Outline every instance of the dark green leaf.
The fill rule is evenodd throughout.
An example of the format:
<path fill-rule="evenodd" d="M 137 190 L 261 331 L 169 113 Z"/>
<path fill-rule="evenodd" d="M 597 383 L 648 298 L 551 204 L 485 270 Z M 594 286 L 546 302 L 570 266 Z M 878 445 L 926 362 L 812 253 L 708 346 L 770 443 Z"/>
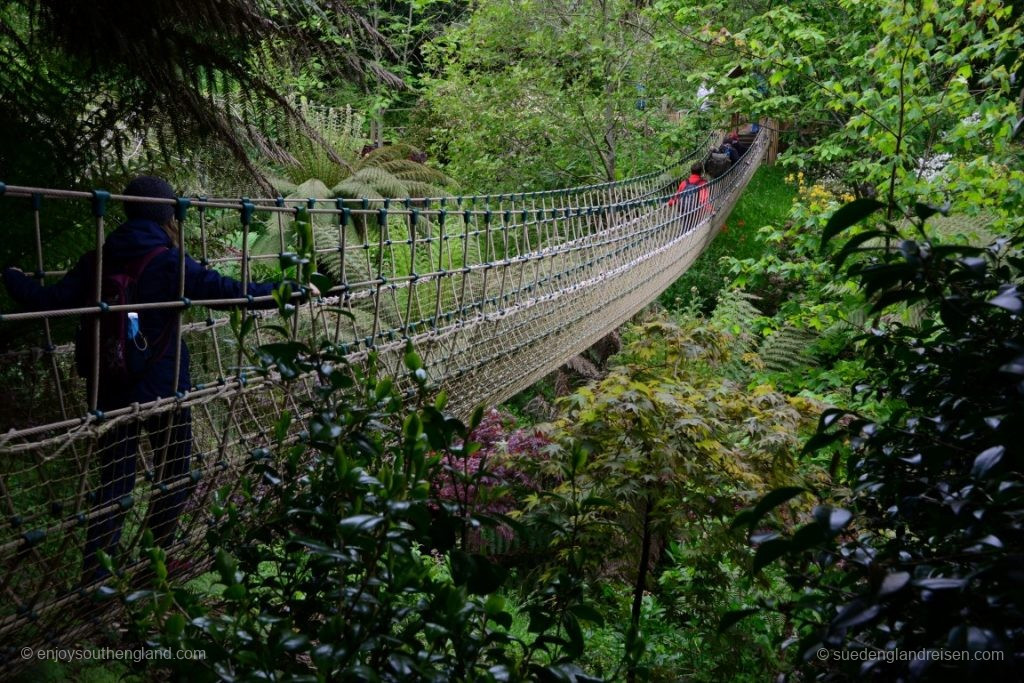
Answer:
<path fill-rule="evenodd" d="M 949 209 L 949 205 L 942 206 L 942 207 L 930 204 L 918 203 L 914 203 L 914 210 L 917 216 L 922 220 L 926 220 L 937 213 L 941 213 L 943 215 L 948 215 Z"/>
<path fill-rule="evenodd" d="M 317 287 L 322 295 L 326 296 L 333 287 L 333 282 L 329 276 L 318 272 L 315 272 L 310 275 L 310 282 Z"/>
<path fill-rule="evenodd" d="M 999 445 L 987 449 L 980 453 L 974 460 L 971 473 L 974 478 L 984 478 L 993 468 L 999 464 L 1002 459 L 1005 452 L 1005 446 Z"/>
<path fill-rule="evenodd" d="M 776 538 L 764 542 L 759 545 L 756 551 L 753 564 L 753 572 L 756 573 L 766 566 L 791 550 L 792 546 L 790 539 Z"/>
<path fill-rule="evenodd" d="M 881 608 L 877 605 L 867 605 L 859 600 L 846 605 L 832 621 L 831 626 L 835 629 L 844 629 L 866 623 L 876 618 L 881 612 Z"/>
<path fill-rule="evenodd" d="M 792 551 L 797 552 L 807 550 L 823 542 L 826 538 L 821 525 L 815 522 L 803 525 L 794 534 L 792 540 Z"/>
<path fill-rule="evenodd" d="M 748 528 L 753 528 L 770 510 L 802 493 L 806 492 L 806 489 L 802 487 L 783 487 L 769 492 L 754 507 L 750 516 L 746 521 Z"/>
<path fill-rule="evenodd" d="M 860 249 L 861 245 L 873 239 L 881 239 L 887 234 L 880 230 L 869 230 L 850 237 L 838 253 L 832 258 L 834 266 L 837 271 L 853 253 L 864 251 L 874 251 L 883 249 L 883 247 L 871 247 Z"/>
<path fill-rule="evenodd" d="M 746 608 L 725 613 L 719 623 L 718 630 L 720 633 L 728 629 L 735 624 L 749 616 L 762 611 L 760 608 Z"/>
<path fill-rule="evenodd" d="M 842 508 L 833 508 L 829 506 L 818 506 L 813 510 L 813 515 L 818 524 L 831 535 L 835 535 L 849 524 L 853 516 L 851 512 Z"/>
<path fill-rule="evenodd" d="M 1002 308 L 1012 313 L 1017 314 L 1021 312 L 1024 307 L 1020 297 L 1017 293 L 1015 288 L 1011 288 L 988 301 L 988 304 Z"/>
<path fill-rule="evenodd" d="M 174 613 L 168 617 L 164 625 L 164 634 L 170 638 L 175 639 L 181 636 L 184 631 L 186 624 L 186 620 L 185 616 L 179 613 Z"/>
<path fill-rule="evenodd" d="M 936 577 L 936 578 L 921 579 L 913 582 L 913 586 L 929 590 L 946 590 L 959 589 L 963 587 L 967 584 L 967 579 L 957 578 Z"/>
<path fill-rule="evenodd" d="M 884 207 L 882 203 L 870 198 L 860 198 L 839 208 L 829 219 L 822 234 L 822 251 L 826 248 L 827 244 L 833 237 Z"/>
<path fill-rule="evenodd" d="M 890 595 L 904 589 L 910 582 L 911 576 L 909 572 L 895 572 L 887 575 L 880 586 L 878 594 L 880 597 Z"/>

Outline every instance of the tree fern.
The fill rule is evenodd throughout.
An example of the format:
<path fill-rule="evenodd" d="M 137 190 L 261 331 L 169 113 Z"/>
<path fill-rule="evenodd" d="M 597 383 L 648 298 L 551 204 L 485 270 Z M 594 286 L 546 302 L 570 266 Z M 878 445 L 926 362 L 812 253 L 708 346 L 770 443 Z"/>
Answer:
<path fill-rule="evenodd" d="M 760 355 L 767 370 L 778 372 L 787 372 L 808 363 L 811 358 L 809 349 L 811 345 L 819 337 L 816 333 L 809 330 L 787 325 L 767 337 L 761 345 Z"/>
<path fill-rule="evenodd" d="M 83 178 L 82 167 L 123 159 L 139 138 L 149 141 L 168 166 L 193 143 L 215 140 L 254 178 L 266 185 L 252 152 L 268 146 L 285 119 L 312 133 L 279 89 L 280 64 L 301 63 L 314 51 L 335 74 L 403 87 L 402 80 L 365 56 L 365 45 L 388 51 L 383 35 L 351 3 L 296 2 L 292 0 L 198 0 L 127 4 L 112 0 L 85 3 L 56 0 L 14 0 L 0 14 L 0 121 L 7 133 L 0 141 L 0 157 L 16 148 L 22 136 L 48 141 L 33 157 L 36 172 L 51 182 L 95 182 L 97 178 Z M 79 167 L 65 169 L 65 159 L 85 160 Z M 359 34 L 360 42 L 346 39 Z"/>

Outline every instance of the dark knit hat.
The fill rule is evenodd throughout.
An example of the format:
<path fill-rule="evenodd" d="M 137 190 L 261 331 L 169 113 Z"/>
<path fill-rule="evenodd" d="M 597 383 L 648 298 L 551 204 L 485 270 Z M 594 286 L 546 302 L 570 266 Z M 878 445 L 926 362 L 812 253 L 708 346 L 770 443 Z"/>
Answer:
<path fill-rule="evenodd" d="M 176 195 L 172 187 L 164 179 L 153 176 L 139 176 L 132 180 L 124 190 L 123 194 L 132 196 L 176 199 Z M 127 218 L 131 220 L 141 219 L 153 221 L 162 225 L 174 216 L 174 206 L 170 204 L 146 203 L 126 201 L 124 207 Z"/>

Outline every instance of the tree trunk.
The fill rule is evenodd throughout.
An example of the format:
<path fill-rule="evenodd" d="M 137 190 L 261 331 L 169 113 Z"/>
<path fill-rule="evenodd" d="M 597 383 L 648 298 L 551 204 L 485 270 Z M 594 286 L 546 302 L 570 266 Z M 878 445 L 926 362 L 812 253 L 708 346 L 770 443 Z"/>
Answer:
<path fill-rule="evenodd" d="M 638 634 L 643 595 L 646 583 L 649 563 L 649 558 L 652 534 L 651 525 L 651 519 L 653 504 L 652 498 L 648 496 L 645 501 L 642 532 L 642 541 L 636 581 L 634 589 L 631 613 L 631 627 L 634 633 Z M 627 674 L 627 683 L 636 683 L 636 662 L 630 662 Z"/>

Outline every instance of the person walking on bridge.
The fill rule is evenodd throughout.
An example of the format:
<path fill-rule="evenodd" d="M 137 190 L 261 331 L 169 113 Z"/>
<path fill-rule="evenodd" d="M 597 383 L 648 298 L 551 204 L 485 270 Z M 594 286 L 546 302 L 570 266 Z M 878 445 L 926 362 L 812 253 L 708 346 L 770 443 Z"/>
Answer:
<path fill-rule="evenodd" d="M 173 543 L 176 526 L 194 485 L 189 475 L 193 440 L 190 408 L 184 407 L 150 416 L 143 420 L 125 420 L 103 433 L 95 449 L 100 465 L 99 488 L 91 493 L 92 507 L 83 558 L 83 584 L 88 584 L 107 575 L 97 562 L 98 549 L 115 556 L 127 508 L 132 507 L 141 422 L 152 446 L 156 488 L 150 500 L 147 523 L 157 545 L 167 548 Z M 191 389 L 189 352 L 182 339 L 179 370 L 175 379 L 175 355 L 172 348 L 178 322 L 177 308 L 145 308 L 136 313 L 127 313 L 125 325 L 132 327 L 128 342 L 148 351 L 144 361 L 132 374 L 112 366 L 109 358 L 111 342 L 101 336 L 101 349 L 93 348 L 92 325 L 83 324 L 76 339 L 76 362 L 79 373 L 87 377 L 89 396 L 93 396 L 92 375 L 93 354 L 100 353 L 97 411 L 105 412 L 174 395 Z M 125 201 L 124 208 L 127 220 L 107 237 L 102 247 L 103 278 L 105 297 L 110 277 L 133 275 L 131 303 L 178 302 L 180 237 L 173 204 Z M 41 311 L 95 305 L 95 253 L 84 254 L 58 283 L 44 287 L 15 267 L 3 270 L 3 280 L 12 297 L 26 309 Z M 185 256 L 184 295 L 190 299 L 237 299 L 270 295 L 277 283 L 249 283 L 247 287 Z M 164 179 L 141 175 L 130 182 L 124 192 L 128 196 L 176 199 L 176 194 Z"/>
<path fill-rule="evenodd" d="M 701 163 L 695 163 L 691 167 L 689 176 L 680 182 L 676 192 L 668 202 L 668 206 L 679 206 L 680 211 L 687 223 L 687 229 L 691 229 L 698 222 L 711 210 L 709 201 L 710 193 L 706 182 L 702 175 L 703 167 Z"/>

